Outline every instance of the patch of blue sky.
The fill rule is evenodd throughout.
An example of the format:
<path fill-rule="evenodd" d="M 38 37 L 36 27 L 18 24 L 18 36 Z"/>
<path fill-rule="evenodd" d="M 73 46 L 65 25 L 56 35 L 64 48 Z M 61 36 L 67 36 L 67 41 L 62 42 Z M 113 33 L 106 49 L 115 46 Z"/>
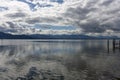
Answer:
<path fill-rule="evenodd" d="M 56 2 L 60 4 L 64 3 L 64 0 L 49 0 L 52 2 Z"/>
<path fill-rule="evenodd" d="M 39 7 L 53 7 L 53 5 L 49 4 L 39 4 Z"/>
<path fill-rule="evenodd" d="M 35 9 L 36 5 L 42 8 L 43 6 L 43 8 L 46 7 L 53 7 L 53 5 L 49 4 L 48 5 L 46 1 L 46 4 L 42 4 L 38 3 L 40 4 L 35 4 L 31 2 L 29 2 L 25 0 L 16 0 L 18 1 L 26 3 L 30 8 L 33 12 L 34 11 L 37 9 Z M 65 2 L 62 0 L 50 0 L 50 2 L 55 2 L 61 4 Z"/>
<path fill-rule="evenodd" d="M 22 2 L 23 2 L 29 5 L 30 9 L 33 10 L 36 5 L 36 4 L 31 3 L 25 0 L 16 0 Z"/>

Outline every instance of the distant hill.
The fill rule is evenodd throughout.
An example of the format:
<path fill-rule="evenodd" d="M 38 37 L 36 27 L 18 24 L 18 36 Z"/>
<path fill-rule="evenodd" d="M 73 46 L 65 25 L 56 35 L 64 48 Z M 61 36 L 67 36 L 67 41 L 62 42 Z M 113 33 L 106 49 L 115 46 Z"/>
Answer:
<path fill-rule="evenodd" d="M 95 38 L 100 39 L 120 39 L 119 37 L 115 36 L 98 36 Z"/>
<path fill-rule="evenodd" d="M 6 33 L 0 32 L 0 39 L 113 39 L 114 38 L 119 39 L 119 38 L 115 36 L 111 37 L 107 36 L 100 36 L 96 37 L 84 35 L 74 35 L 76 34 L 68 35 L 44 35 L 40 34 L 26 35 L 14 35 Z"/>
<path fill-rule="evenodd" d="M 14 35 L 6 33 L 0 32 L 0 39 L 92 39 L 95 37 L 91 37 L 86 35 L 43 35 L 39 34 L 27 35 Z"/>
<path fill-rule="evenodd" d="M 0 32 L 0 39 L 32 39 L 32 37 L 25 35 L 13 35 L 6 33 Z"/>
<path fill-rule="evenodd" d="M 84 35 L 43 35 L 35 34 L 30 36 L 33 38 L 42 39 L 92 39 L 95 38 L 90 36 Z"/>

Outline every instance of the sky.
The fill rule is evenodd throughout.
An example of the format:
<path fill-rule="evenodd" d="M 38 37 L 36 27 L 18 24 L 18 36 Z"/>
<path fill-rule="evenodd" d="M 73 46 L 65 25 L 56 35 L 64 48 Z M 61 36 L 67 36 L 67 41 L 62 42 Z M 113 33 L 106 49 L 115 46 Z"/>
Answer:
<path fill-rule="evenodd" d="M 0 31 L 12 34 L 54 34 L 52 35 L 61 34 L 70 34 L 68 35 L 75 34 L 82 34 L 96 36 L 119 36 L 120 38 L 120 0 L 0 0 Z"/>

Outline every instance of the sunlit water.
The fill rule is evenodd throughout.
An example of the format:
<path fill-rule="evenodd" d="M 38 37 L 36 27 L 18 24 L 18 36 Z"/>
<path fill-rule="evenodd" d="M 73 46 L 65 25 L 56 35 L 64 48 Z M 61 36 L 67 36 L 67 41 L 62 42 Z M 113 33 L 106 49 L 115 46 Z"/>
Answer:
<path fill-rule="evenodd" d="M 26 75 L 31 67 L 35 67 L 39 70 L 49 70 L 53 73 L 59 74 L 64 76 L 64 78 L 63 80 L 119 80 L 120 76 L 120 54 L 118 49 L 116 52 L 113 52 L 112 47 L 112 43 L 110 42 L 110 50 L 108 53 L 107 42 L 106 40 L 0 40 L 0 80 L 15 80 L 18 78 L 16 77 L 21 77 Z M 37 80 L 53 80 L 51 79 L 35 79 Z M 57 80 L 61 80 L 63 79 L 54 79 Z M 34 79 L 30 79 L 33 80 L 35 80 Z"/>

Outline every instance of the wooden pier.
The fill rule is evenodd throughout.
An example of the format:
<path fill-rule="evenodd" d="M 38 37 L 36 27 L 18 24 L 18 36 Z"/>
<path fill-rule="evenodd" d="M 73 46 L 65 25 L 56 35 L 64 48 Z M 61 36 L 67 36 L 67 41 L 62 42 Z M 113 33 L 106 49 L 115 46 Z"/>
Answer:
<path fill-rule="evenodd" d="M 120 49 L 120 40 L 117 40 L 113 39 L 113 49 Z"/>
<path fill-rule="evenodd" d="M 118 50 L 120 51 L 120 40 L 114 39 L 112 41 L 112 49 L 114 53 L 117 49 Z M 112 40 L 107 40 L 107 42 L 108 54 L 110 51 L 110 41 Z"/>

